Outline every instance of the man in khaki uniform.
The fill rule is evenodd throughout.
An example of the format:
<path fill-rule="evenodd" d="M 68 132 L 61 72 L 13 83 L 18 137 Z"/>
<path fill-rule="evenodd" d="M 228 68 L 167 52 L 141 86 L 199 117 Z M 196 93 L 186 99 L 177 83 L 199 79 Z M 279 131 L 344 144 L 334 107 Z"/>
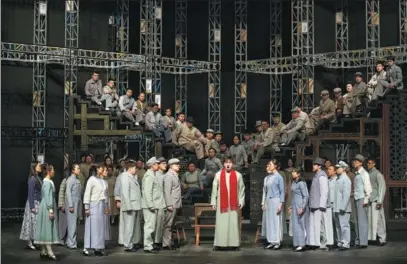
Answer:
<path fill-rule="evenodd" d="M 334 101 L 329 98 L 329 93 L 327 90 L 323 90 L 320 95 L 322 99 L 320 100 L 320 104 L 317 111 L 311 111 L 315 113 L 309 115 L 309 117 L 313 123 L 313 127 L 314 126 L 316 131 L 320 129 L 323 125 L 327 124 L 335 118 L 335 105 Z"/>
<path fill-rule="evenodd" d="M 291 111 L 292 115 L 292 120 L 281 129 L 281 146 L 286 146 L 291 144 L 295 140 L 305 140 L 306 136 L 312 134 L 313 130 L 308 115 L 304 112 L 298 107 L 294 107 Z"/>
<path fill-rule="evenodd" d="M 178 126 L 173 136 L 173 144 L 180 146 L 191 152 L 195 152 L 198 160 L 204 158 L 204 153 L 203 140 L 202 133 L 198 129 L 193 126 L 194 122 L 193 117 L 187 117 L 185 126 Z"/>
<path fill-rule="evenodd" d="M 254 150 L 256 154 L 253 163 L 256 164 L 258 163 L 260 158 L 264 155 L 265 152 L 271 153 L 272 158 L 273 157 L 275 152 L 278 147 L 274 142 L 276 131 L 269 127 L 269 125 L 267 121 L 262 121 L 260 125 L 260 126 L 256 127 L 260 132 L 260 136 L 258 140 L 254 146 Z"/>
<path fill-rule="evenodd" d="M 169 169 L 164 178 L 164 196 L 166 205 L 166 209 L 164 222 L 163 245 L 163 249 L 172 249 L 173 244 L 172 237 L 172 233 L 171 229 L 178 210 L 182 207 L 181 192 L 181 184 L 178 175 L 180 168 L 180 161 L 177 159 L 171 159 L 168 161 Z"/>
<path fill-rule="evenodd" d="M 142 205 L 144 221 L 144 252 L 149 253 L 157 253 L 158 251 L 153 247 L 154 239 L 152 235 L 155 231 L 156 223 L 156 214 L 158 213 L 158 209 L 165 208 L 165 204 L 162 186 L 159 186 L 159 182 L 155 175 L 159 168 L 159 161 L 154 157 L 147 161 L 147 167 L 149 168 L 143 178 L 142 189 Z"/>
<path fill-rule="evenodd" d="M 366 105 L 366 103 L 368 99 L 368 91 L 367 86 L 365 82 L 363 82 L 363 74 L 360 72 L 356 72 L 355 75 L 355 83 L 353 86 L 351 93 L 346 97 L 345 96 L 344 114 L 348 116 L 349 115 L 354 115 L 358 112 L 361 112 Z"/>

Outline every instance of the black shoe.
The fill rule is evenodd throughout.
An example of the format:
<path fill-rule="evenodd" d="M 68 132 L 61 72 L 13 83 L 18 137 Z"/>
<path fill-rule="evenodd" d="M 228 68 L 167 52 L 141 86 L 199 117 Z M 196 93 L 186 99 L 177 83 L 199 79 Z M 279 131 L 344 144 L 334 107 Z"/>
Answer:
<path fill-rule="evenodd" d="M 358 245 L 357 244 L 356 249 L 364 249 L 368 247 L 365 245 Z"/>
<path fill-rule="evenodd" d="M 40 259 L 47 259 L 48 257 L 47 256 L 49 255 L 42 253 L 40 253 Z"/>
<path fill-rule="evenodd" d="M 137 249 L 133 247 L 134 248 L 127 248 L 123 251 L 131 253 L 134 252 L 132 253 L 137 252 Z"/>
<path fill-rule="evenodd" d="M 338 251 L 345 251 L 349 249 L 349 248 L 344 247 L 340 247 L 339 246 Z"/>
<path fill-rule="evenodd" d="M 158 250 L 154 249 L 150 250 L 144 250 L 144 253 L 148 253 L 157 254 L 158 252 Z"/>
<path fill-rule="evenodd" d="M 212 251 L 219 251 L 220 249 L 220 248 L 216 246 L 214 247 L 213 247 Z"/>
<path fill-rule="evenodd" d="M 381 242 L 380 241 L 379 246 L 384 246 L 388 243 L 386 242 Z"/>
<path fill-rule="evenodd" d="M 235 252 L 236 251 L 240 251 L 240 247 L 234 247 Z"/>
<path fill-rule="evenodd" d="M 105 252 L 107 251 L 95 250 L 94 254 L 95 252 L 95 256 L 106 256 L 109 255 Z"/>

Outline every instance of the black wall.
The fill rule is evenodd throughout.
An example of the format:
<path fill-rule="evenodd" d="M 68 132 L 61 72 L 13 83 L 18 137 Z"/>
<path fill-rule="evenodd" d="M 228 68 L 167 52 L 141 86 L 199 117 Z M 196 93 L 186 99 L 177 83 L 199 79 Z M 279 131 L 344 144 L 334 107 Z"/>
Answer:
<path fill-rule="evenodd" d="M 2 65 L 2 126 L 31 126 L 32 80 L 32 66 L 18 63 Z M 2 207 L 22 207 L 26 199 L 26 182 L 28 174 L 28 167 L 31 157 L 31 142 L 6 140 L 2 139 Z M 222 120 L 222 128 L 229 142 L 233 132 L 234 94 L 234 1 L 225 1 L 222 5 L 222 86 L 221 90 Z M 108 51 L 108 17 L 110 12 L 115 9 L 115 1 L 89 1 L 80 2 L 80 19 L 79 42 L 80 48 Z M 29 1 L 3 1 L 2 10 L 2 42 L 32 43 L 33 21 L 33 4 Z M 248 59 L 268 58 L 269 54 L 269 44 L 268 5 L 267 1 L 250 1 L 248 7 Z M 188 5 L 188 59 L 207 60 L 208 42 L 208 1 L 191 1 Z M 315 53 L 335 51 L 335 12 L 340 1 L 316 1 L 315 12 Z M 251 129 L 256 119 L 268 119 L 269 105 L 269 76 L 256 74 L 248 74 L 248 127 Z M 59 66 L 48 66 L 47 85 L 47 127 L 63 127 L 63 68 Z M 200 129 L 205 130 L 208 122 L 207 107 L 207 74 L 188 75 L 188 114 L 194 116 Z M 381 1 L 381 46 L 398 46 L 398 1 Z M 364 0 L 349 1 L 349 49 L 363 49 L 365 45 L 365 29 Z M 62 1 L 49 1 L 48 20 L 48 46 L 64 46 L 64 6 Z M 316 67 L 315 72 L 315 91 L 318 96 L 320 89 L 342 86 L 344 82 L 351 79 L 356 70 L 365 71 L 365 69 L 338 70 L 334 71 Z M 174 57 L 174 4 L 170 1 L 165 1 L 163 11 L 163 56 Z M 130 13 L 130 52 L 139 54 L 139 4 L 131 0 Z M 291 49 L 291 14 L 289 1 L 283 1 L 283 54 L 289 56 Z M 174 98 L 174 76 L 162 75 L 162 107 L 173 106 Z M 63 165 L 62 143 L 54 142 L 48 144 L 46 160 L 56 165 L 60 172 Z M 283 99 L 284 121 L 290 120 L 288 111 L 291 107 L 291 75 L 283 75 Z M 89 70 L 80 69 L 78 90 L 83 89 L 83 85 L 89 77 Z M 131 71 L 129 78 L 131 88 L 139 89 L 139 74 Z M 103 71 L 100 76 L 103 80 L 108 76 Z"/>

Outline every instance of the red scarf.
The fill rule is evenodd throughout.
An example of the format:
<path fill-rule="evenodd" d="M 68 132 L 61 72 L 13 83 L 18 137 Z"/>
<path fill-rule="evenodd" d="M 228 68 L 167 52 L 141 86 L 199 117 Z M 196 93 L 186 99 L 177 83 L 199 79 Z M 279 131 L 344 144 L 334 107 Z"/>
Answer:
<path fill-rule="evenodd" d="M 237 182 L 237 176 L 235 170 L 232 169 L 230 173 L 229 182 L 229 196 L 226 181 L 226 170 L 222 169 L 220 176 L 220 212 L 223 213 L 228 212 L 230 207 L 230 211 L 234 211 L 238 210 L 238 203 Z"/>

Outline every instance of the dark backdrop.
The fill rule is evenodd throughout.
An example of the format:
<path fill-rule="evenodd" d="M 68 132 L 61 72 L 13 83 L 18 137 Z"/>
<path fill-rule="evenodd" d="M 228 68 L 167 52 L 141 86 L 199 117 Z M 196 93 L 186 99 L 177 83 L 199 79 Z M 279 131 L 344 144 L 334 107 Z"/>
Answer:
<path fill-rule="evenodd" d="M 2 126 L 31 126 L 32 78 L 32 66 L 15 63 L 2 65 Z M 26 199 L 26 183 L 31 155 L 31 142 L 21 141 L 13 141 L 2 139 L 2 207 L 23 207 Z M 222 5 L 222 86 L 221 90 L 222 118 L 222 128 L 229 142 L 233 133 L 234 73 L 234 1 L 225 1 Z M 80 1 L 80 19 L 79 42 L 80 48 L 108 51 L 108 14 L 115 9 L 115 1 L 105 1 L 99 0 L 96 5 L 94 1 Z M 3 1 L 2 10 L 2 41 L 32 44 L 33 26 L 33 4 L 29 1 Z M 248 59 L 257 59 L 269 57 L 269 44 L 268 5 L 267 1 L 251 1 L 248 6 Z M 188 59 L 207 60 L 208 56 L 208 5 L 207 1 L 191 1 L 188 5 Z M 337 6 L 336 1 L 316 1 L 315 12 L 315 53 L 335 51 L 335 13 Z M 256 119 L 269 119 L 269 75 L 248 74 L 248 125 L 251 129 Z M 63 127 L 63 69 L 59 66 L 48 66 L 47 89 L 47 127 Z M 188 114 L 195 117 L 200 129 L 205 130 L 207 125 L 207 74 L 188 75 Z M 398 46 L 398 1 L 382 1 L 381 12 L 381 46 Z M 364 0 L 349 1 L 349 49 L 363 49 L 365 45 L 365 29 Z M 48 5 L 48 46 L 64 46 L 64 5 L 60 1 Z M 352 79 L 353 73 L 357 70 L 365 71 L 365 69 L 339 70 L 334 71 L 316 67 L 315 72 L 316 95 L 321 89 L 342 86 L 345 81 Z M 172 1 L 165 1 L 163 9 L 163 56 L 174 56 L 174 6 Z M 130 52 L 139 53 L 139 3 L 131 1 L 130 10 Z M 283 7 L 283 52 L 286 57 L 291 53 L 291 37 L 290 6 L 289 1 L 285 1 Z M 174 98 L 174 76 L 163 75 L 162 88 L 162 107 L 173 106 Z M 46 160 L 56 165 L 59 173 L 63 165 L 62 150 L 61 143 L 48 143 Z M 283 97 L 284 121 L 289 121 L 289 114 L 287 110 L 291 108 L 291 75 L 283 75 Z M 130 88 L 139 89 L 139 75 L 135 72 L 130 72 Z M 90 75 L 89 71 L 81 69 L 79 75 L 79 90 L 83 89 L 83 85 Z M 103 80 L 108 76 L 103 71 L 100 76 Z M 56 178 L 56 183 L 60 181 L 60 172 Z"/>

